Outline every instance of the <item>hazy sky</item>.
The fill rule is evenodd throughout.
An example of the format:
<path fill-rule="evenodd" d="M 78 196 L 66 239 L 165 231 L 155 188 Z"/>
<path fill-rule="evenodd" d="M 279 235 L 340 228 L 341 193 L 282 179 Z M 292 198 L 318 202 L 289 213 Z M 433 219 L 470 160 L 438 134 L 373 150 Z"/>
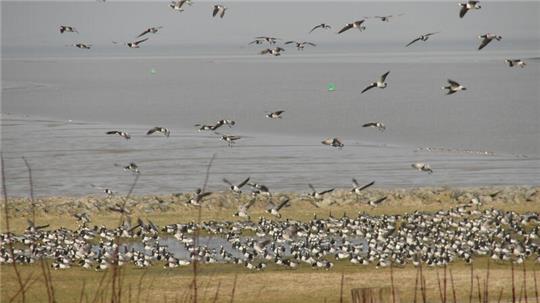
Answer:
<path fill-rule="evenodd" d="M 151 2 L 109 1 L 103 3 L 93 1 L 37 2 L 2 2 L 2 46 L 60 46 L 76 42 L 86 42 L 95 45 L 111 45 L 112 40 L 130 42 L 147 27 L 161 25 L 165 27 L 158 34 L 149 36 L 153 45 L 172 44 L 245 44 L 257 35 L 271 35 L 285 39 L 306 40 L 322 43 L 338 42 L 343 43 L 406 40 L 424 32 L 440 31 L 439 40 L 474 40 L 480 34 L 491 32 L 502 35 L 506 41 L 532 40 L 540 41 L 540 2 L 482 2 L 483 9 L 470 12 L 462 20 L 458 16 L 459 9 L 457 1 L 391 2 L 359 2 L 303 1 L 299 2 L 225 1 L 215 1 L 225 4 L 229 9 L 223 19 L 211 17 L 213 1 L 197 1 L 181 13 L 170 10 L 167 1 Z M 368 29 L 364 32 L 350 31 L 338 36 L 334 33 L 347 22 L 362 19 L 367 16 L 405 13 L 387 23 L 371 18 L 366 23 Z M 332 31 L 322 31 L 307 35 L 310 28 L 322 22 L 333 25 Z M 68 33 L 60 35 L 58 31 L 59 25 L 73 25 L 79 30 L 80 35 Z"/>

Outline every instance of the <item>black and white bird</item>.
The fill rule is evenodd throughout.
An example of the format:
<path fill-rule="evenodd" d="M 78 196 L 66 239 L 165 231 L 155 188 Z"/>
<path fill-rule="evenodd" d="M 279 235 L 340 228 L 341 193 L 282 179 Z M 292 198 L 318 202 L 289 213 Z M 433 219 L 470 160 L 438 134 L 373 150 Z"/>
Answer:
<path fill-rule="evenodd" d="M 378 16 L 374 16 L 374 18 L 377 18 L 384 22 L 389 22 L 391 18 L 401 16 L 405 14 L 401 13 L 400 14 L 394 15 Z"/>
<path fill-rule="evenodd" d="M 430 173 L 430 174 L 434 172 L 433 171 L 428 163 L 418 162 L 411 165 L 411 166 L 419 171 L 422 171 Z"/>
<path fill-rule="evenodd" d="M 203 192 L 201 188 L 198 188 L 194 193 L 194 194 L 191 199 L 187 201 L 187 204 L 196 206 L 200 206 L 203 198 L 208 196 L 212 194 L 212 192 Z"/>
<path fill-rule="evenodd" d="M 72 44 L 67 46 L 72 46 L 76 47 L 80 49 L 91 49 L 92 44 L 82 43 L 75 43 L 77 44 Z"/>
<path fill-rule="evenodd" d="M 276 111 L 266 114 L 265 117 L 273 119 L 280 119 L 283 117 L 281 116 L 284 112 L 284 110 L 280 110 Z"/>
<path fill-rule="evenodd" d="M 282 217 L 279 211 L 288 203 L 289 203 L 290 200 L 288 196 L 281 196 L 280 201 L 281 202 L 277 205 L 274 205 L 272 208 L 268 209 L 267 210 L 267 214 L 268 213 L 279 218 L 281 218 Z"/>
<path fill-rule="evenodd" d="M 416 38 L 407 44 L 406 47 L 407 47 L 418 41 L 426 41 L 430 38 L 429 37 L 438 33 L 440 32 L 433 32 L 431 33 L 427 33 L 420 36 Z"/>
<path fill-rule="evenodd" d="M 521 59 L 505 59 L 505 62 L 508 63 L 509 67 L 516 67 L 518 66 L 522 68 L 526 66 L 526 63 Z"/>
<path fill-rule="evenodd" d="M 344 146 L 344 145 L 339 138 L 328 138 L 320 142 L 324 145 L 326 145 L 338 148 L 338 149 L 342 149 Z"/>
<path fill-rule="evenodd" d="M 255 43 L 254 41 L 256 41 L 267 42 L 270 44 L 275 44 L 278 39 L 279 41 L 279 38 L 272 37 L 266 36 L 258 36 L 260 37 L 255 37 L 255 40 L 252 42 L 249 44 Z M 260 44 L 260 43 L 256 43 L 256 44 Z"/>
<path fill-rule="evenodd" d="M 170 130 L 166 128 L 158 126 L 152 128 L 147 131 L 146 135 L 150 135 L 157 132 L 158 133 L 160 133 L 167 137 L 171 136 L 170 135 Z"/>
<path fill-rule="evenodd" d="M 238 211 L 232 216 L 246 218 L 247 218 L 249 221 L 250 217 L 248 213 L 249 208 L 255 204 L 256 198 L 251 198 L 248 202 L 239 206 Z"/>
<path fill-rule="evenodd" d="M 99 186 L 94 184 L 90 184 L 91 187 L 100 189 L 101 190 L 108 196 L 106 197 L 111 197 L 115 194 L 110 188 L 106 187 Z"/>
<path fill-rule="evenodd" d="M 264 196 L 270 197 L 272 196 L 270 192 L 268 187 L 266 185 L 258 183 L 249 182 L 248 185 L 253 188 L 255 195 L 261 194 L 262 195 L 266 195 Z"/>
<path fill-rule="evenodd" d="M 370 206 L 375 207 L 382 203 L 383 202 L 388 198 L 386 196 L 375 200 L 370 200 L 368 203 Z"/>
<path fill-rule="evenodd" d="M 136 174 L 139 174 L 140 172 L 138 165 L 132 162 L 126 166 L 125 166 L 122 168 L 126 171 L 130 171 Z"/>
<path fill-rule="evenodd" d="M 471 0 L 470 0 L 466 3 L 458 3 L 458 4 L 461 8 L 459 14 L 460 18 L 463 18 L 465 15 L 469 10 L 479 9 L 482 7 L 479 5 L 479 1 Z"/>
<path fill-rule="evenodd" d="M 391 71 L 388 71 L 380 77 L 380 79 L 375 82 L 373 82 L 363 90 L 362 91 L 361 93 L 363 93 L 372 88 L 377 87 L 383 89 L 387 87 L 387 82 L 386 84 L 385 80 L 390 72 Z"/>
<path fill-rule="evenodd" d="M 130 139 L 131 138 L 129 134 L 126 132 L 124 131 L 114 130 L 112 131 L 107 131 L 106 134 L 109 135 L 118 135 L 126 139 Z"/>
<path fill-rule="evenodd" d="M 315 30 L 320 28 L 321 29 L 331 29 L 331 26 L 327 24 L 323 23 L 322 23 L 318 25 L 317 25 L 311 29 L 309 33 L 311 33 Z"/>
<path fill-rule="evenodd" d="M 382 132 L 383 131 L 387 128 L 386 127 L 382 122 L 368 122 L 370 123 L 363 124 L 362 127 L 369 127 L 376 128 L 380 131 Z"/>
<path fill-rule="evenodd" d="M 276 47 L 276 48 L 269 49 L 269 48 L 263 50 L 258 54 L 265 55 L 263 54 L 268 54 L 276 56 L 280 56 L 282 51 L 286 51 L 284 49 L 280 47 Z"/>
<path fill-rule="evenodd" d="M 184 9 L 182 8 L 186 2 L 189 6 L 190 5 L 193 3 L 189 0 L 174 0 L 176 1 L 172 1 L 170 5 L 169 3 L 169 7 L 174 10 L 180 12 L 184 11 Z"/>
<path fill-rule="evenodd" d="M 216 123 L 216 125 L 200 124 L 199 123 L 194 125 L 195 127 L 199 127 L 198 131 L 201 132 L 201 131 L 205 131 L 216 130 L 219 126 L 218 127 Z"/>
<path fill-rule="evenodd" d="M 448 79 L 449 86 L 443 86 L 442 89 L 446 89 L 448 90 L 447 95 L 450 95 L 455 93 L 459 91 L 467 90 L 467 88 L 463 86 L 454 80 Z"/>
<path fill-rule="evenodd" d="M 314 46 L 315 47 L 317 45 L 311 42 L 301 41 L 303 42 L 293 41 L 288 41 L 283 44 L 290 44 L 294 43 L 296 46 L 297 50 L 303 50 L 306 45 Z"/>
<path fill-rule="evenodd" d="M 486 46 L 493 40 L 496 39 L 494 40 L 500 41 L 502 38 L 502 36 L 494 34 L 488 33 L 486 33 L 486 34 L 478 36 L 479 39 L 482 39 L 480 46 L 479 45 L 478 50 L 480 50 L 484 48 Z"/>
<path fill-rule="evenodd" d="M 375 183 L 375 181 L 373 181 L 369 183 L 362 186 L 361 187 L 355 178 L 353 178 L 352 181 L 353 187 L 351 191 L 358 195 L 364 190 L 374 185 Z"/>
<path fill-rule="evenodd" d="M 156 27 L 152 27 L 148 28 L 136 37 L 139 38 L 145 35 L 150 33 L 154 34 L 158 32 L 159 30 L 159 29 L 163 28 L 162 26 L 158 26 Z"/>
<path fill-rule="evenodd" d="M 250 178 L 250 176 L 243 181 L 237 185 L 232 184 L 230 181 L 225 178 L 222 179 L 223 181 L 224 182 L 230 186 L 229 189 L 235 193 L 237 194 L 241 194 L 242 193 L 241 188 L 247 184 L 249 182 Z"/>
<path fill-rule="evenodd" d="M 59 28 L 60 33 L 63 34 L 65 32 L 71 32 L 78 33 L 78 32 L 75 28 L 71 26 L 61 25 Z"/>
<path fill-rule="evenodd" d="M 140 48 L 139 44 L 140 44 L 148 40 L 150 38 L 145 38 L 137 41 L 131 42 L 126 43 L 126 45 L 130 48 Z"/>
<path fill-rule="evenodd" d="M 308 184 L 309 188 L 311 189 L 311 193 L 309 193 L 309 197 L 313 198 L 315 200 L 322 200 L 325 194 L 333 192 L 336 189 L 334 188 L 318 192 L 314 187 L 312 184 Z"/>
<path fill-rule="evenodd" d="M 339 30 L 337 34 L 340 34 L 352 28 L 356 28 L 360 31 L 362 31 L 366 29 L 366 27 L 362 25 L 365 21 L 365 19 L 363 19 L 361 20 L 346 24 L 343 28 Z"/>
<path fill-rule="evenodd" d="M 215 129 L 216 129 L 224 125 L 226 125 L 230 128 L 231 128 L 237 123 L 233 120 L 227 119 L 220 119 L 222 120 L 218 120 L 215 125 Z"/>
<path fill-rule="evenodd" d="M 232 143 L 233 144 L 238 140 L 242 138 L 241 136 L 227 135 L 215 132 L 215 134 L 219 135 L 220 136 L 220 140 L 227 142 L 228 146 L 231 147 L 232 147 Z"/>
<path fill-rule="evenodd" d="M 218 15 L 222 18 L 224 17 L 225 12 L 228 8 L 222 5 L 214 5 L 213 10 L 212 16 L 215 17 Z"/>

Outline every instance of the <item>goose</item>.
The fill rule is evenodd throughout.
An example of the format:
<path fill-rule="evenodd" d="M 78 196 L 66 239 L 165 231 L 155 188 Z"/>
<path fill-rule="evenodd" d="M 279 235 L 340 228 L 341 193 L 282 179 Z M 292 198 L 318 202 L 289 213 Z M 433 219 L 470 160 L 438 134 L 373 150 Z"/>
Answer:
<path fill-rule="evenodd" d="M 212 194 L 212 192 L 202 192 L 202 190 L 201 188 L 197 188 L 192 198 L 186 202 L 187 204 L 196 206 L 200 206 L 203 198 Z"/>
<path fill-rule="evenodd" d="M 233 216 L 238 217 L 246 218 L 250 221 L 250 217 L 248 213 L 248 209 L 255 203 L 256 199 L 257 198 L 251 198 L 247 203 L 240 205 L 237 212 L 234 214 L 233 215 Z"/>
<path fill-rule="evenodd" d="M 355 178 L 352 179 L 353 187 L 351 191 L 358 195 L 362 191 L 370 187 L 375 184 L 375 181 L 373 181 L 365 185 L 361 186 L 359 184 Z"/>
<path fill-rule="evenodd" d="M 466 3 L 458 3 L 458 4 L 461 8 L 459 14 L 460 18 L 463 18 L 468 11 L 471 10 L 477 9 L 481 9 L 481 5 L 480 7 L 479 2 L 480 1 L 470 0 Z"/>
<path fill-rule="evenodd" d="M 222 5 L 214 5 L 213 10 L 212 16 L 215 17 L 219 14 L 220 18 L 223 18 L 225 13 L 225 12 L 228 8 Z"/>
<path fill-rule="evenodd" d="M 411 165 L 411 166 L 419 171 L 421 171 L 428 172 L 429 174 L 433 173 L 433 171 L 428 163 L 418 162 Z"/>
<path fill-rule="evenodd" d="M 315 30 L 320 28 L 321 29 L 331 29 L 331 26 L 327 24 L 323 23 L 322 23 L 318 25 L 317 25 L 311 29 L 309 33 L 311 33 Z"/>
<path fill-rule="evenodd" d="M 78 32 L 75 28 L 71 26 L 61 25 L 59 28 L 60 33 L 63 34 L 65 32 L 73 32 L 78 34 Z"/>
<path fill-rule="evenodd" d="M 258 36 L 260 37 L 255 37 L 255 41 L 264 41 L 269 43 L 270 44 L 275 44 L 277 39 L 278 40 L 280 39 L 278 38 L 266 36 Z M 257 44 L 259 44 L 258 42 Z"/>
<path fill-rule="evenodd" d="M 478 50 L 480 50 L 484 48 L 486 46 L 494 39 L 498 41 L 502 40 L 502 36 L 494 34 L 488 33 L 486 33 L 486 34 L 478 36 L 479 39 L 482 39 L 480 46 L 479 45 Z"/>
<path fill-rule="evenodd" d="M 215 125 L 215 129 L 216 129 L 224 125 L 226 125 L 230 128 L 231 128 L 237 123 L 234 120 L 224 119 L 220 120 L 218 120 Z"/>
<path fill-rule="evenodd" d="M 334 188 L 333 188 L 319 192 L 316 191 L 316 190 L 312 184 L 308 184 L 309 188 L 313 191 L 308 195 L 312 198 L 316 200 L 322 200 L 325 194 L 333 192 L 336 189 Z"/>
<path fill-rule="evenodd" d="M 406 47 L 407 47 L 418 41 L 427 41 L 429 38 L 431 36 L 440 32 L 433 32 L 431 33 L 427 33 L 420 36 L 416 38 L 407 44 Z"/>
<path fill-rule="evenodd" d="M 388 72 L 387 72 L 381 76 L 379 80 L 375 82 L 373 82 L 363 90 L 362 91 L 361 93 L 363 93 L 372 88 L 377 87 L 383 89 L 387 87 L 387 82 L 386 84 L 385 80 L 390 72 L 389 70 Z"/>
<path fill-rule="evenodd" d="M 191 5 L 192 4 L 190 0 L 174 0 L 176 1 L 172 1 L 169 5 L 170 8 L 176 11 L 181 12 L 185 10 L 181 7 L 186 3 L 189 5 Z"/>
<path fill-rule="evenodd" d="M 263 50 L 258 54 L 264 55 L 265 54 L 270 54 L 275 56 L 279 56 L 281 55 L 281 51 L 285 51 L 284 49 L 280 47 L 275 47 L 277 48 L 269 49 L 268 48 Z"/>
<path fill-rule="evenodd" d="M 266 114 L 266 116 L 265 117 L 273 119 L 281 119 L 282 117 L 282 113 L 284 113 L 284 110 L 280 110 Z"/>
<path fill-rule="evenodd" d="M 366 27 L 362 25 L 365 21 L 365 19 L 363 19 L 361 20 L 346 24 L 337 34 L 340 34 L 352 28 L 356 28 L 360 31 L 366 30 L 365 29 Z"/>
<path fill-rule="evenodd" d="M 137 165 L 135 163 L 131 162 L 131 163 L 124 167 L 123 168 L 124 170 L 133 172 L 134 173 L 139 174 L 140 172 Z"/>
<path fill-rule="evenodd" d="M 521 59 L 505 59 L 505 62 L 508 63 L 509 67 L 513 67 L 518 66 L 522 68 L 525 67 L 526 63 Z"/>
<path fill-rule="evenodd" d="M 139 44 L 144 42 L 148 40 L 150 38 L 144 38 L 146 39 L 137 40 L 139 41 L 129 42 L 125 44 L 130 48 L 140 48 Z"/>
<path fill-rule="evenodd" d="M 128 140 L 131 138 L 129 134 L 127 132 L 123 131 L 114 130 L 112 131 L 107 131 L 106 134 L 109 135 L 118 135 Z"/>
<path fill-rule="evenodd" d="M 156 27 L 152 27 L 148 28 L 136 37 L 139 38 L 149 33 L 155 34 L 156 33 L 160 30 L 159 29 L 163 28 L 162 26 L 158 26 Z"/>
<path fill-rule="evenodd" d="M 339 138 L 328 138 L 320 142 L 324 145 L 332 146 L 333 147 L 338 147 L 336 148 L 341 149 L 345 146 L 344 145 L 340 140 Z"/>
<path fill-rule="evenodd" d="M 167 137 L 171 136 L 170 135 L 170 130 L 166 128 L 158 126 L 152 128 L 147 131 L 146 135 L 150 135 L 157 132 L 162 134 Z"/>
<path fill-rule="evenodd" d="M 243 137 L 238 136 L 230 135 L 221 134 L 216 132 L 214 133 L 220 136 L 220 140 L 227 142 L 228 146 L 231 147 L 233 146 L 231 145 L 235 143 L 235 141 L 236 141 L 242 138 Z"/>
<path fill-rule="evenodd" d="M 468 89 L 457 82 L 450 79 L 447 80 L 449 84 L 448 86 L 443 86 L 442 89 L 447 89 L 448 91 L 446 95 L 450 95 L 462 90 L 466 90 Z"/>
<path fill-rule="evenodd" d="M 290 200 L 289 197 L 285 196 L 282 196 L 280 199 L 280 203 L 276 206 L 272 207 L 272 208 L 267 210 L 267 214 L 268 213 L 279 218 L 283 217 L 282 216 L 279 212 L 279 210 L 283 208 Z"/>
<path fill-rule="evenodd" d="M 75 43 L 77 44 L 72 44 L 68 46 L 73 46 L 78 48 L 81 49 L 91 49 L 92 44 L 82 43 Z"/>
<path fill-rule="evenodd" d="M 217 125 L 198 124 L 193 125 L 196 127 L 199 127 L 198 131 L 200 132 L 203 131 L 215 130 Z"/>
<path fill-rule="evenodd" d="M 292 44 L 292 43 L 296 44 L 297 50 L 299 50 L 299 51 L 304 49 L 305 45 L 315 46 L 317 45 L 311 42 L 301 41 L 303 42 L 292 41 L 288 41 L 283 44 Z"/>
<path fill-rule="evenodd" d="M 228 184 L 230 186 L 230 190 L 234 192 L 234 193 L 241 194 L 241 188 L 249 182 L 250 178 L 250 176 L 243 181 L 237 185 L 232 184 L 230 181 L 225 178 L 222 179 L 224 183 Z"/>
<path fill-rule="evenodd" d="M 376 128 L 380 131 L 382 132 L 383 131 L 386 129 L 385 125 L 381 122 L 368 122 L 370 123 L 363 124 L 362 127 L 369 127 Z"/>
<path fill-rule="evenodd" d="M 376 207 L 388 198 L 386 196 L 375 200 L 370 200 L 368 203 L 369 205 L 373 207 Z"/>
<path fill-rule="evenodd" d="M 271 194 L 268 187 L 262 184 L 255 183 L 251 182 L 249 182 L 248 185 L 258 192 L 256 193 L 259 194 L 265 195 L 269 197 L 271 196 Z"/>
<path fill-rule="evenodd" d="M 391 18 L 404 15 L 405 14 L 401 13 L 400 14 L 393 16 L 395 15 L 379 16 L 374 16 L 374 18 L 378 18 L 379 19 L 383 22 L 389 22 Z"/>

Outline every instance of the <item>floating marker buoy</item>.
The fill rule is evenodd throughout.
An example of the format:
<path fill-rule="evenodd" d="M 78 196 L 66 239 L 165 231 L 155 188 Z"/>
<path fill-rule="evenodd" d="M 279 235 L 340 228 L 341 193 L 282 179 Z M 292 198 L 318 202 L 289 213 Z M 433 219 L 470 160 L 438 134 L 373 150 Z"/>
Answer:
<path fill-rule="evenodd" d="M 329 83 L 327 86 L 327 90 L 330 91 L 335 91 L 336 89 L 336 87 L 334 83 Z"/>

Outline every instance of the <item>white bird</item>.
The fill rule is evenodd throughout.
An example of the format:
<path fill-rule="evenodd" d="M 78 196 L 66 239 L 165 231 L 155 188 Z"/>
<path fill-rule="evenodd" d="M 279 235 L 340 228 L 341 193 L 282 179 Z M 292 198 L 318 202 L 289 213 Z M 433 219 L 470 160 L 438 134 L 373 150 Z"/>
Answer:
<path fill-rule="evenodd" d="M 494 34 L 488 33 L 486 33 L 486 34 L 478 36 L 479 39 L 482 39 L 480 46 L 479 45 L 478 50 L 480 50 L 484 48 L 486 46 L 494 39 L 498 41 L 502 40 L 502 36 Z"/>
<path fill-rule="evenodd" d="M 390 72 L 391 71 L 388 71 L 380 77 L 380 79 L 375 82 L 373 82 L 362 91 L 361 93 L 363 93 L 372 88 L 377 87 L 383 89 L 387 87 L 387 82 L 386 84 L 385 80 Z"/>
<path fill-rule="evenodd" d="M 418 162 L 411 165 L 411 166 L 419 171 L 422 171 L 430 173 L 430 174 L 434 172 L 433 171 L 430 166 L 429 164 L 420 162 Z"/>
<path fill-rule="evenodd" d="M 337 34 L 340 34 L 352 28 L 356 28 L 360 31 L 366 30 L 365 29 L 366 27 L 362 25 L 365 21 L 365 19 L 363 19 L 361 20 L 352 22 L 345 25 Z"/>
<path fill-rule="evenodd" d="M 480 1 L 470 0 L 466 3 L 459 3 L 458 5 L 461 7 L 459 15 L 462 19 L 468 11 L 471 10 L 475 9 L 479 9 L 482 7 L 478 4 L 479 2 Z"/>

